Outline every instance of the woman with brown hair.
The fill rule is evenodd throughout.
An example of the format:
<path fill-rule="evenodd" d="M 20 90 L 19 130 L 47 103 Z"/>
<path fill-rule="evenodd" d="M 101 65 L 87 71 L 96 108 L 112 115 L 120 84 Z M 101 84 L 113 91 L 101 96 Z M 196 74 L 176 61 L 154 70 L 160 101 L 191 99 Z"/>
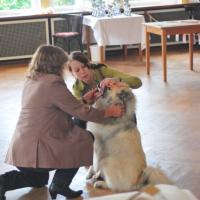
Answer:
<path fill-rule="evenodd" d="M 125 82 L 129 85 L 130 88 L 135 89 L 136 89 L 142 86 L 142 82 L 138 77 L 126 74 L 109 67 L 107 65 L 100 63 L 94 63 L 90 62 L 88 58 L 81 52 L 77 51 L 73 52 L 69 55 L 69 60 L 67 64 L 69 70 L 75 78 L 76 79 L 74 84 L 73 85 L 73 92 L 75 96 L 79 99 L 86 93 L 90 90 L 94 88 L 99 84 L 104 85 L 115 82 L 116 78 L 118 81 L 119 79 Z"/>
<path fill-rule="evenodd" d="M 73 92 L 74 96 L 78 99 L 88 100 L 88 102 L 93 103 L 93 102 L 96 98 L 96 93 L 89 93 L 90 95 L 89 94 L 88 96 L 88 91 L 92 91 L 91 92 L 96 90 L 97 85 L 101 85 L 101 88 L 117 83 L 120 80 L 128 84 L 130 88 L 135 89 L 136 89 L 142 86 L 142 81 L 138 77 L 123 73 L 107 66 L 104 64 L 98 63 L 94 63 L 90 62 L 88 58 L 81 52 L 77 51 L 75 51 L 70 54 L 68 64 L 67 64 L 69 70 L 75 78 L 75 81 L 73 85 Z M 76 124 L 83 128 L 86 128 L 86 122 L 82 120 L 75 118 L 74 121 Z M 133 114 L 133 119 L 135 123 L 137 123 L 136 116 L 137 115 Z M 93 94 L 94 99 L 93 100 L 91 94 Z"/>
<path fill-rule="evenodd" d="M 69 198 L 74 198 L 82 195 L 82 190 L 74 191 L 69 188 L 70 183 L 77 172 L 80 166 L 87 166 L 92 164 L 93 152 L 93 139 L 91 133 L 73 124 L 72 116 L 78 117 L 84 120 L 99 122 L 108 117 L 120 117 L 123 113 L 123 108 L 114 105 L 104 110 L 98 110 L 84 104 L 79 101 L 70 93 L 64 80 L 65 65 L 68 60 L 68 56 L 61 48 L 49 45 L 42 45 L 36 51 L 31 61 L 29 66 L 27 79 L 23 90 L 21 110 L 14 135 L 10 144 L 6 158 L 6 163 L 16 166 L 18 170 L 10 171 L 0 176 L 0 200 L 4 200 L 7 191 L 25 187 L 42 187 L 48 184 L 49 171 L 56 170 L 56 171 L 49 189 L 52 199 L 56 199 L 57 193 Z"/>

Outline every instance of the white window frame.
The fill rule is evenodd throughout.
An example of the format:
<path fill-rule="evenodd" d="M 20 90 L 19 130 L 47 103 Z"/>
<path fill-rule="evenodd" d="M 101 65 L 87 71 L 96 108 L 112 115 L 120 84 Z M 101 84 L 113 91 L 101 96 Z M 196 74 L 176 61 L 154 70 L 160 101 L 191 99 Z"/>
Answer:
<path fill-rule="evenodd" d="M 53 0 L 51 0 L 51 5 L 50 5 L 55 12 L 65 12 L 63 11 L 67 12 L 70 11 L 68 12 L 72 11 L 71 12 L 75 11 L 73 12 L 78 11 L 86 11 L 91 10 L 91 5 L 90 0 L 75 0 L 75 5 L 69 6 L 64 6 L 54 7 L 53 4 Z"/>
<path fill-rule="evenodd" d="M 152 6 L 167 5 L 175 4 L 179 3 L 179 0 L 170 0 L 166 1 L 160 0 L 131 0 L 129 1 L 131 5 L 131 7 L 133 7 Z"/>
<path fill-rule="evenodd" d="M 53 7 L 53 10 L 57 11 L 55 12 L 70 11 L 86 11 L 91 10 L 91 1 L 89 0 L 75 0 L 75 5 L 71 6 L 67 6 Z M 179 3 L 180 0 L 168 0 L 167 2 L 162 0 L 129 0 L 131 7 L 135 7 L 152 6 L 167 5 Z M 109 4 L 113 2 L 113 0 L 105 0 L 106 4 Z"/>
<path fill-rule="evenodd" d="M 168 5 L 176 4 L 180 3 L 181 0 L 169 0 L 165 1 L 161 0 L 129 0 L 130 5 L 134 8 L 135 7 L 140 7 L 151 6 Z M 84 8 L 89 9 L 91 9 L 91 1 L 87 0 L 76 0 L 78 4 L 79 1 L 80 7 Z M 103 0 L 107 3 L 105 4 L 109 4 L 113 2 L 113 0 Z M 88 4 L 84 7 L 83 3 L 83 2 L 87 2 L 85 3 L 84 4 Z M 82 6 L 81 4 L 80 2 L 82 2 Z M 120 1 L 123 2 L 123 0 Z"/>

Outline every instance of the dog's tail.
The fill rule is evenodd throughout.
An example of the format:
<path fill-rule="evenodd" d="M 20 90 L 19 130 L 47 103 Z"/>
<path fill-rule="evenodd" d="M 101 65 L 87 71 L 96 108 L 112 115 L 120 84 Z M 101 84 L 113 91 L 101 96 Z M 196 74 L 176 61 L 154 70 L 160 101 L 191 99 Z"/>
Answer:
<path fill-rule="evenodd" d="M 144 184 L 153 184 L 151 185 L 160 184 L 170 184 L 170 185 L 174 184 L 166 174 L 158 167 L 154 168 L 149 166 L 150 167 L 146 167 L 143 171 L 143 173 L 141 177 L 141 182 Z"/>
<path fill-rule="evenodd" d="M 145 186 L 149 185 L 164 184 L 172 185 L 174 184 L 172 180 L 158 167 L 154 167 L 148 166 L 143 171 L 137 184 L 132 186 L 132 190 L 142 190 Z"/>
<path fill-rule="evenodd" d="M 132 187 L 132 190 L 140 190 L 144 187 L 150 184 L 150 185 L 163 184 L 173 185 L 174 184 L 166 174 L 158 167 L 154 167 L 148 166 L 143 171 L 139 180 L 137 184 Z"/>

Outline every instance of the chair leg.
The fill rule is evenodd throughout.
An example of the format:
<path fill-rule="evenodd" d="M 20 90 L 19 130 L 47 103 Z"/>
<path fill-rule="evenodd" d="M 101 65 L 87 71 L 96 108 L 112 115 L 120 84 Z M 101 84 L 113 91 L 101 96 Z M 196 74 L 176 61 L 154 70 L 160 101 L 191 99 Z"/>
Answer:
<path fill-rule="evenodd" d="M 53 43 L 55 47 L 57 43 L 57 38 L 55 37 L 53 37 Z"/>
<path fill-rule="evenodd" d="M 83 48 L 82 39 L 79 38 L 78 41 L 80 48 L 80 49 L 83 54 L 84 49 Z"/>
<path fill-rule="evenodd" d="M 71 43 L 69 39 L 67 44 L 68 54 L 70 54 L 70 49 Z"/>

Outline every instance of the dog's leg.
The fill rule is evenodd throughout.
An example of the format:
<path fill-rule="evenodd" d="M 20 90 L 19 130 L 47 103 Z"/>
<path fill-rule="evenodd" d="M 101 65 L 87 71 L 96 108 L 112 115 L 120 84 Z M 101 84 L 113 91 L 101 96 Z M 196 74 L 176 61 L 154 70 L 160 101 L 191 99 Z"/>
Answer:
<path fill-rule="evenodd" d="M 86 177 L 86 179 L 91 179 L 95 174 L 94 170 L 92 165 L 91 165 L 88 170 Z"/>
<path fill-rule="evenodd" d="M 94 173 L 96 174 L 92 177 L 97 180 L 101 178 L 102 178 L 101 171 L 100 170 L 96 173 Z"/>
<path fill-rule="evenodd" d="M 100 170 L 96 173 L 95 173 L 93 177 L 92 176 L 92 181 L 94 185 L 95 183 L 104 179 L 102 174 Z"/>

